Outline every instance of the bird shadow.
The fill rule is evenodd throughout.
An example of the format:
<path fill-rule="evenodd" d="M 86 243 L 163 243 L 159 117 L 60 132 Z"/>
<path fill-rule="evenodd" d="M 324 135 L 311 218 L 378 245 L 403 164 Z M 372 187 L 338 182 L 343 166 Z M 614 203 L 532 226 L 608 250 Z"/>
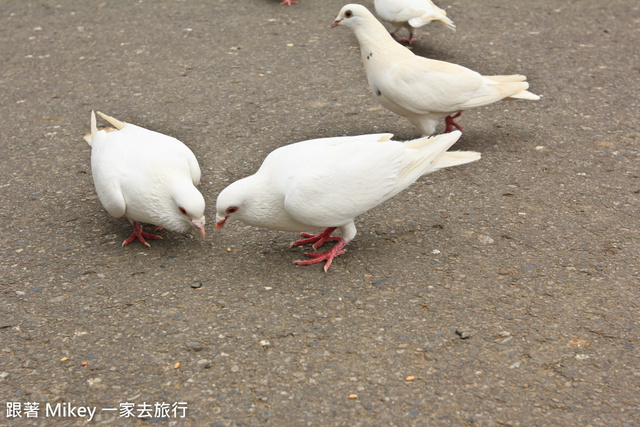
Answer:
<path fill-rule="evenodd" d="M 535 141 L 536 137 L 531 130 L 514 127 L 507 128 L 495 125 L 489 130 L 472 130 L 463 132 L 461 137 L 453 146 L 450 150 L 475 151 L 482 153 L 494 150 L 496 145 L 500 146 L 502 151 L 526 151 L 530 141 Z"/>
<path fill-rule="evenodd" d="M 427 41 L 417 41 L 411 45 L 406 47 L 412 51 L 415 55 L 420 56 L 431 59 L 455 63 L 458 58 L 451 54 L 450 50 L 441 50 L 437 49 L 431 44 Z"/>

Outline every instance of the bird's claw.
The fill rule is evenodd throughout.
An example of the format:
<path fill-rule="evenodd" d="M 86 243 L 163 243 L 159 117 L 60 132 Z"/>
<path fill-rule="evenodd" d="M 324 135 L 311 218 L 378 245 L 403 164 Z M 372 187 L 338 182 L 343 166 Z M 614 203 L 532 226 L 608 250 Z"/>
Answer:
<path fill-rule="evenodd" d="M 339 238 L 338 243 L 332 248 L 328 251 L 324 253 L 305 253 L 304 255 L 309 257 L 312 259 L 295 261 L 294 263 L 298 265 L 310 265 L 326 261 L 324 268 L 324 271 L 327 272 L 331 265 L 333 259 L 337 256 L 342 255 L 347 251 L 343 248 L 347 243 L 344 239 Z"/>
<path fill-rule="evenodd" d="M 330 236 L 337 227 L 329 227 L 322 232 L 317 234 L 301 233 L 301 235 L 305 239 L 298 240 L 290 243 L 290 247 L 301 246 L 301 245 L 312 244 L 313 249 L 316 250 L 323 245 L 326 241 L 337 241 L 341 240 L 341 237 L 335 236 Z"/>
<path fill-rule="evenodd" d="M 128 244 L 137 239 L 142 244 L 147 247 L 151 247 L 146 241 L 145 239 L 149 239 L 153 240 L 158 239 L 162 239 L 162 237 L 157 235 L 146 233 L 142 231 L 143 227 L 139 223 L 134 221 L 133 226 L 133 232 L 130 237 L 123 241 L 122 245 L 123 247 Z"/>
<path fill-rule="evenodd" d="M 462 132 L 463 130 L 461 126 L 453 120 L 461 116 L 462 111 L 458 111 L 455 115 L 451 115 L 447 116 L 445 120 L 446 126 L 445 133 L 447 133 L 452 132 L 454 127 L 461 131 Z"/>

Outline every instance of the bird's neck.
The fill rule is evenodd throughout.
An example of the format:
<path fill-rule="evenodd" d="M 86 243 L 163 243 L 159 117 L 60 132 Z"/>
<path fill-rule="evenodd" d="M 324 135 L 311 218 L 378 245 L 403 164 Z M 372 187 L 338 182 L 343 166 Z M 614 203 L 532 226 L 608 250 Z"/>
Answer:
<path fill-rule="evenodd" d="M 405 56 L 410 56 L 414 54 L 411 51 L 394 40 L 383 25 L 379 21 L 375 20 L 368 26 L 363 26 L 354 30 L 354 33 L 360 45 L 363 63 L 366 67 L 371 64 L 379 61 L 383 61 L 387 62 L 389 55 L 398 58 L 398 55 Z"/>

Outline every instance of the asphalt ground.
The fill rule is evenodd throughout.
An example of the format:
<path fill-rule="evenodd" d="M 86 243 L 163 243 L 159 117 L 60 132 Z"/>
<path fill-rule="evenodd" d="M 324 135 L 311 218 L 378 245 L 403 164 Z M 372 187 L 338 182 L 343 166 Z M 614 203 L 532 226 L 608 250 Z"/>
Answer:
<path fill-rule="evenodd" d="M 329 28 L 344 2 L 301 0 L 298 6 L 281 6 L 277 0 L 157 1 L 4 1 L 0 1 L 0 198 L 0 425 L 84 425 L 89 417 L 73 407 L 93 408 L 92 424 L 157 425 L 637 425 L 640 418 L 639 265 L 640 2 L 634 0 L 580 1 L 439 0 L 459 29 L 455 33 L 436 23 L 417 31 L 414 53 L 463 65 L 485 74 L 524 74 L 541 101 L 505 102 L 465 112 L 457 122 L 466 130 L 454 149 L 480 151 L 481 161 L 430 175 L 384 204 L 357 219 L 358 235 L 325 275 L 321 266 L 294 266 L 307 248 L 288 248 L 297 235 L 228 223 L 220 233 L 213 226 L 216 196 L 227 184 L 255 172 L 268 152 L 286 144 L 311 138 L 390 132 L 400 141 L 417 137 L 411 124 L 381 107 L 369 93 L 355 36 L 346 28 Z M 136 243 L 120 247 L 132 229 L 126 220 L 110 218 L 96 197 L 90 169 L 90 149 L 84 141 L 92 109 L 181 139 L 200 160 L 209 223 L 206 238 L 167 232 L 148 249 Z"/>

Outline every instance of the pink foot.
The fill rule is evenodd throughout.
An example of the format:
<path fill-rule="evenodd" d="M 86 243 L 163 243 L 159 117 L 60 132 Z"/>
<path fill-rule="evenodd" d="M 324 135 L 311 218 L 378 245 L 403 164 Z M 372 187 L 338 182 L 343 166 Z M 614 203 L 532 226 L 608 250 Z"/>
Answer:
<path fill-rule="evenodd" d="M 344 254 L 347 251 L 344 248 L 348 242 L 338 236 L 338 242 L 335 246 L 325 253 L 305 253 L 305 256 L 311 257 L 313 259 L 297 261 L 296 260 L 295 264 L 300 265 L 309 265 L 319 263 L 323 261 L 327 261 L 324 267 L 324 271 L 327 272 L 331 265 L 333 259 L 337 256 Z"/>
<path fill-rule="evenodd" d="M 454 119 L 460 117 L 462 111 L 460 111 L 454 115 L 450 115 L 446 117 L 445 121 L 446 125 L 445 133 L 448 133 L 453 131 L 453 127 L 457 128 L 458 130 L 463 131 L 462 127 L 455 122 Z"/>
<path fill-rule="evenodd" d="M 317 234 L 301 233 L 302 237 L 306 237 L 304 239 L 292 242 L 289 247 L 299 246 L 309 244 L 313 244 L 313 249 L 316 250 L 320 247 L 327 241 L 337 241 L 342 240 L 341 237 L 336 236 L 332 237 L 331 234 L 335 231 L 337 227 L 329 227 L 322 232 Z"/>
<path fill-rule="evenodd" d="M 133 221 L 133 231 L 132 235 L 123 242 L 122 247 L 132 242 L 133 240 L 138 239 L 144 246 L 151 247 L 144 239 L 161 239 L 163 237 L 143 232 L 143 228 L 137 221 Z"/>
<path fill-rule="evenodd" d="M 297 1 L 289 0 L 286 0 L 282 1 L 281 5 L 287 5 L 298 4 L 298 2 Z"/>
<path fill-rule="evenodd" d="M 408 38 L 404 37 L 400 39 L 397 39 L 394 35 L 394 39 L 399 42 L 401 43 L 405 43 L 412 44 L 415 40 L 416 42 L 417 38 L 413 38 L 413 37 Z"/>

